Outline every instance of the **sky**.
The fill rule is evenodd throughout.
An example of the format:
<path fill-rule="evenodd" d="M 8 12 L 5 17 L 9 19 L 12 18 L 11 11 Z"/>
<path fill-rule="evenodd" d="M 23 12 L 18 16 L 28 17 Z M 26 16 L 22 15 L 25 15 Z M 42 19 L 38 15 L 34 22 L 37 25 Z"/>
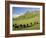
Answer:
<path fill-rule="evenodd" d="M 33 8 L 21 7 L 13 7 L 12 10 L 13 17 L 17 17 L 21 15 L 22 15 L 28 11 L 31 11 L 29 12 L 34 11 L 39 11 L 41 9 L 39 8 Z"/>

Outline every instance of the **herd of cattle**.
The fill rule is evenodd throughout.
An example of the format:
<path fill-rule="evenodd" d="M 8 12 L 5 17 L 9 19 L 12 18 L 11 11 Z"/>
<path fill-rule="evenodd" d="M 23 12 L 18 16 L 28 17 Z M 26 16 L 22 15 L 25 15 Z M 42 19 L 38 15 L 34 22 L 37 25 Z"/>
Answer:
<path fill-rule="evenodd" d="M 13 24 L 13 27 L 17 28 L 21 28 L 32 27 L 32 23 L 28 24 L 18 24 L 20 25 L 16 24 Z M 37 23 L 39 22 L 35 23 L 33 24 L 39 24 Z"/>

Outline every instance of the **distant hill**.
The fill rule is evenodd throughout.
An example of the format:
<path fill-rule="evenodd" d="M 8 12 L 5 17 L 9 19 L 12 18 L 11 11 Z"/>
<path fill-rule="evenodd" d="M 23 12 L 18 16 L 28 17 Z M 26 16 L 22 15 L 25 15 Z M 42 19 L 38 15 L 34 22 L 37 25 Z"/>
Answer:
<path fill-rule="evenodd" d="M 39 16 L 39 14 L 40 16 L 39 11 L 32 11 L 34 12 L 27 11 L 24 15 L 18 16 L 16 19 L 14 16 L 13 20 L 18 20 L 25 19 L 34 18 L 35 16 Z"/>

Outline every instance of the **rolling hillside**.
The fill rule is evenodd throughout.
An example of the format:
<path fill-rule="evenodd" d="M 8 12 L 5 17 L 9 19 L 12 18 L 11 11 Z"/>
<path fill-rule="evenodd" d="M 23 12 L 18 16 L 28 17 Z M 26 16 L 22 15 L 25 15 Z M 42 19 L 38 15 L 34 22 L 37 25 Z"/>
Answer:
<path fill-rule="evenodd" d="M 35 11 L 31 12 L 27 11 L 25 14 L 17 17 L 13 17 L 13 24 L 19 24 L 17 25 L 22 24 L 28 24 L 32 23 L 32 27 L 28 28 L 23 28 L 23 30 L 26 29 L 24 30 L 28 29 L 26 30 L 35 29 L 40 29 L 40 24 L 39 24 L 35 27 L 35 26 L 34 22 L 37 21 L 38 21 L 38 23 L 40 23 L 40 12 L 39 11 Z M 15 28 L 14 27 L 14 29 L 15 29 Z"/>
<path fill-rule="evenodd" d="M 36 18 L 34 17 L 38 17 L 39 18 L 40 16 L 39 11 L 34 11 L 36 12 L 30 12 L 32 13 L 29 12 L 25 13 L 25 14 L 15 18 L 14 16 L 13 21 L 14 22 L 13 25 L 15 23 L 20 24 L 18 23 L 26 22 L 27 19 L 27 22 L 30 22 Z M 40 19 L 38 19 L 38 20 L 39 20 Z"/>

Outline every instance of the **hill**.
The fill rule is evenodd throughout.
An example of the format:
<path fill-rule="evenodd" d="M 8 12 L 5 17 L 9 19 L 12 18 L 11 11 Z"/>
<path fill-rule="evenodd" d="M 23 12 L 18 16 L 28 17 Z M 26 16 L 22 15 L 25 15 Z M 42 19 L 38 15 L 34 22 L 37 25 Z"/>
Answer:
<path fill-rule="evenodd" d="M 17 17 L 13 17 L 13 20 L 18 20 L 25 19 L 34 18 L 35 16 L 39 16 L 39 11 L 36 11 L 32 12 L 27 12 L 23 15 Z"/>
<path fill-rule="evenodd" d="M 18 16 L 16 19 L 14 16 L 13 20 L 13 24 L 28 24 L 32 23 L 32 26 L 34 26 L 34 22 L 39 21 L 37 22 L 40 23 L 40 13 L 41 12 L 37 11 L 28 12 L 30 11 L 26 12 L 24 15 Z M 40 24 L 38 24 L 38 28 L 37 26 L 38 30 L 40 28 Z M 37 27 L 33 27 L 32 29 L 36 28 Z M 31 28 L 26 28 L 29 29 Z"/>

